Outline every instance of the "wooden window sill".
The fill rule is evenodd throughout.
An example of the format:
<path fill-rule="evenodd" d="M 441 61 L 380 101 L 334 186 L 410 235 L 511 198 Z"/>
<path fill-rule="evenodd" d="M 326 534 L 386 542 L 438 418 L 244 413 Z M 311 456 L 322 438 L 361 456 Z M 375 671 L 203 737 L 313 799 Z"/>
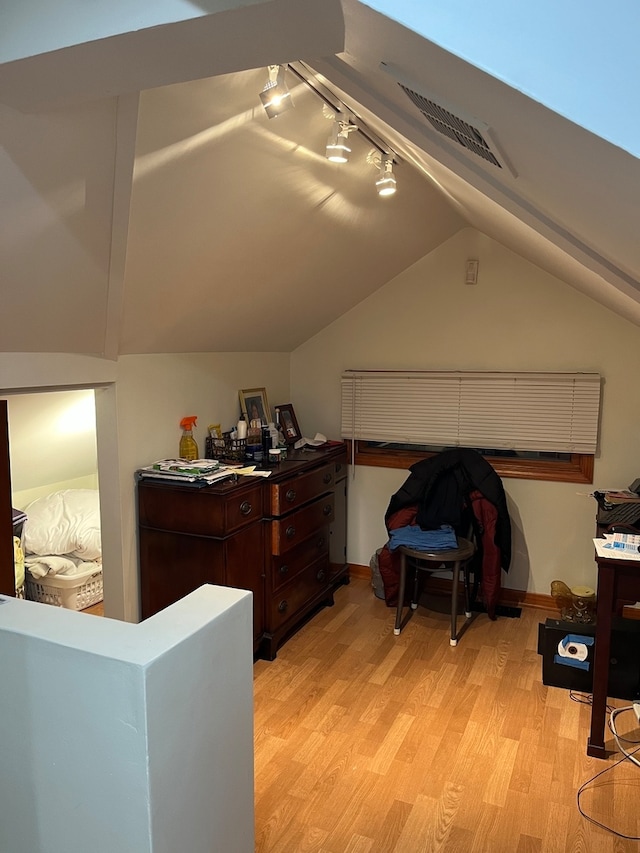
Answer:
<path fill-rule="evenodd" d="M 498 475 L 503 478 L 528 479 L 533 480 L 589 484 L 593 483 L 594 456 L 585 454 L 572 454 L 570 461 L 557 461 L 494 457 L 486 457 Z M 349 453 L 349 457 L 352 464 L 376 467 L 407 469 L 412 465 L 435 454 L 430 453 L 371 447 L 364 442 L 355 441 L 355 461 L 352 457 L 350 441 L 345 440 Z"/>

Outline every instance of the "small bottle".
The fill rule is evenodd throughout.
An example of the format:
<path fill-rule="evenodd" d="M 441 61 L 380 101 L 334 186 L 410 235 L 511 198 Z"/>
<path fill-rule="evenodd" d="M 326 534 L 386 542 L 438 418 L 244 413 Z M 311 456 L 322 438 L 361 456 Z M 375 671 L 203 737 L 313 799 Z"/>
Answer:
<path fill-rule="evenodd" d="M 237 424 L 237 439 L 246 439 L 247 435 L 247 423 L 244 414 L 241 414 Z"/>
<path fill-rule="evenodd" d="M 266 463 L 268 459 L 269 450 L 271 447 L 271 436 L 270 431 L 268 426 L 263 425 L 261 429 L 262 437 L 262 457 L 264 462 Z"/>
<path fill-rule="evenodd" d="M 278 430 L 274 423 L 270 422 L 268 425 L 271 441 L 270 448 L 274 449 L 278 447 Z"/>
<path fill-rule="evenodd" d="M 183 430 L 179 445 L 179 454 L 180 458 L 188 460 L 194 460 L 199 458 L 199 452 L 197 443 L 193 435 L 193 427 L 197 420 L 197 416 L 189 416 L 184 418 L 180 421 L 180 425 Z"/>

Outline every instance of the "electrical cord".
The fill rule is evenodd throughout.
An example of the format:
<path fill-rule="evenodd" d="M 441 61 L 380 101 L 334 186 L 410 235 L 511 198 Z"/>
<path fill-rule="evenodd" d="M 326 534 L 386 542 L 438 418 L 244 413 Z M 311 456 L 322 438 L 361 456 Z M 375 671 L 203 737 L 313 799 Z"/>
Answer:
<path fill-rule="evenodd" d="M 586 693 L 581 693 L 571 690 L 569 692 L 570 699 L 575 702 L 592 706 L 593 702 L 592 694 Z M 615 710 L 613 706 L 606 704 L 606 710 L 609 714 Z"/>
<path fill-rule="evenodd" d="M 585 693 L 580 693 L 570 690 L 569 695 L 570 699 L 575 702 L 588 705 L 592 705 L 592 695 Z"/>
<path fill-rule="evenodd" d="M 620 752 L 633 763 L 640 767 L 640 760 L 634 756 L 638 749 L 630 753 L 625 749 L 622 743 L 637 745 L 640 749 L 640 740 L 631 740 L 618 734 L 615 723 L 616 718 L 620 713 L 633 710 L 638 720 L 638 713 L 636 709 L 636 705 L 632 705 L 613 710 L 610 715 L 609 722 L 609 727 L 613 734 L 617 745 Z"/>
<path fill-rule="evenodd" d="M 622 755 L 615 763 L 605 768 L 583 784 L 578 790 L 576 798 L 578 811 L 588 821 L 620 838 L 627 840 L 640 840 L 640 836 L 632 836 L 624 834 L 597 820 L 583 810 L 581 803 L 581 797 L 584 791 L 592 787 L 596 780 L 615 769 L 619 765 L 628 760 L 640 768 L 640 759 L 636 757 L 640 750 L 640 741 L 632 740 L 624 737 L 617 732 L 616 719 L 621 713 L 631 711 L 635 712 L 636 718 L 640 723 L 639 706 L 636 704 L 616 709 L 610 708 L 609 727 L 612 732 L 617 745 Z M 638 744 L 635 750 L 630 751 L 624 748 L 622 742 L 629 744 Z M 582 697 L 573 701 L 586 701 Z M 591 704 L 588 700 L 585 704 Z"/>

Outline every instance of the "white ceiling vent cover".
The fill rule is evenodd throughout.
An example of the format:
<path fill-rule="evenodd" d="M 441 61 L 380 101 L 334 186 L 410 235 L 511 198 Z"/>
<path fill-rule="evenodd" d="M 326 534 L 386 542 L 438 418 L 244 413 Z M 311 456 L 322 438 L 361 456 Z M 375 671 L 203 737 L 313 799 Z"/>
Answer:
<path fill-rule="evenodd" d="M 471 116 L 466 115 L 461 111 L 431 93 L 425 94 L 418 91 L 416 87 L 403 80 L 399 71 L 387 63 L 381 63 L 381 67 L 393 76 L 401 89 L 429 123 L 431 127 L 450 140 L 494 166 L 507 169 L 513 177 L 517 176 L 514 170 L 500 150 L 491 134 L 489 126 Z"/>

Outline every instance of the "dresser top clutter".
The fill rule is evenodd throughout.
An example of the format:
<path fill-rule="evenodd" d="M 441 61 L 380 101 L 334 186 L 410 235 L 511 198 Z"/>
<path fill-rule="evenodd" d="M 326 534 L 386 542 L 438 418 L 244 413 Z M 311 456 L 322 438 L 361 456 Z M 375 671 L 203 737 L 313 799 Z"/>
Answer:
<path fill-rule="evenodd" d="M 336 442 L 314 450 L 289 450 L 285 461 L 272 465 L 257 466 L 252 476 L 233 473 L 211 483 L 147 476 L 141 468 L 137 473 L 141 618 L 147 618 L 205 583 L 242 588 L 253 592 L 254 649 L 256 656 L 274 659 L 278 647 L 321 606 L 332 605 L 335 587 L 350 580 L 346 560 L 346 512 L 347 456 L 345 444 Z"/>

